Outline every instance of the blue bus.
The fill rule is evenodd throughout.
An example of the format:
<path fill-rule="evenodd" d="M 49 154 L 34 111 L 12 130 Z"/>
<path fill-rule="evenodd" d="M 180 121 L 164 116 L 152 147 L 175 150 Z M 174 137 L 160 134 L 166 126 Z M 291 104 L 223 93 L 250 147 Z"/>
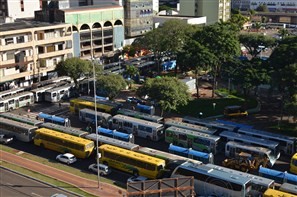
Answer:
<path fill-rule="evenodd" d="M 67 118 L 63 118 L 58 116 L 47 114 L 40 112 L 37 116 L 36 118 L 39 120 L 41 120 L 45 122 L 48 122 L 64 126 L 70 127 L 70 120 Z"/>
<path fill-rule="evenodd" d="M 138 103 L 136 107 L 138 111 L 152 115 L 156 114 L 155 113 L 155 109 L 154 106 L 143 105 Z"/>
<path fill-rule="evenodd" d="M 168 147 L 169 152 L 175 154 L 186 157 L 193 159 L 198 160 L 204 163 L 204 164 L 211 163 L 213 164 L 214 160 L 213 154 L 211 153 L 206 153 L 194 150 L 193 150 L 190 148 L 186 148 L 178 146 L 171 144 L 170 143 L 169 149 Z"/>
<path fill-rule="evenodd" d="M 117 130 L 112 130 L 100 127 L 98 129 L 97 128 L 98 134 L 109 137 L 120 140 L 132 143 L 134 143 L 134 135 L 132 134 L 128 134 L 116 131 Z"/>
<path fill-rule="evenodd" d="M 292 184 L 297 185 L 297 175 L 292 174 L 285 172 L 283 172 L 267 168 L 260 166 L 259 171 L 259 175 L 264 177 L 267 178 L 275 180 L 275 182 L 281 184 L 285 183 L 289 183 Z"/>

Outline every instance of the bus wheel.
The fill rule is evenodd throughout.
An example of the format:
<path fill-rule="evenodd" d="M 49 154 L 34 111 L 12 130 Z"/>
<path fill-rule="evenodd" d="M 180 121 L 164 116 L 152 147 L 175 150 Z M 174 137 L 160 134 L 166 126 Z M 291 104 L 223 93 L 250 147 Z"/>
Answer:
<path fill-rule="evenodd" d="M 151 140 L 150 136 L 147 136 L 146 138 L 147 140 Z"/>
<path fill-rule="evenodd" d="M 107 166 L 108 166 L 108 163 L 105 161 L 102 163 Z"/>
<path fill-rule="evenodd" d="M 10 112 L 14 110 L 13 109 L 11 106 L 9 109 Z"/>
<path fill-rule="evenodd" d="M 44 149 L 45 148 L 43 142 L 42 144 L 41 142 L 40 147 Z"/>
<path fill-rule="evenodd" d="M 137 170 L 133 170 L 133 176 L 138 177 L 139 175 L 138 171 Z"/>

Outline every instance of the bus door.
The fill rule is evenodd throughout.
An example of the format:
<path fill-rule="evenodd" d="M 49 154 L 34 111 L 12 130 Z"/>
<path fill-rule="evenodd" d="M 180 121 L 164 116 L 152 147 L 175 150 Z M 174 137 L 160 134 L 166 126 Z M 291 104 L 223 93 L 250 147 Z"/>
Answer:
<path fill-rule="evenodd" d="M 137 130 L 137 126 L 135 125 L 133 125 L 133 134 L 135 135 L 139 134 L 137 133 L 138 131 Z"/>
<path fill-rule="evenodd" d="M 85 116 L 86 118 L 86 114 L 83 112 L 79 112 L 82 120 L 84 123 L 86 121 Z M 94 118 L 95 120 L 95 117 Z"/>
<path fill-rule="evenodd" d="M 19 108 L 19 99 L 16 99 L 15 102 L 15 107 L 18 108 Z"/>
<path fill-rule="evenodd" d="M 61 92 L 57 91 L 57 97 L 56 101 L 59 101 L 60 99 L 60 93 Z"/>
<path fill-rule="evenodd" d="M 5 103 L 4 105 L 5 111 L 8 111 L 9 109 L 8 103 Z"/>
<path fill-rule="evenodd" d="M 35 102 L 34 101 L 34 95 L 32 95 L 30 99 L 31 99 L 31 103 Z"/>
<path fill-rule="evenodd" d="M 291 143 L 287 143 L 287 154 L 291 155 L 292 153 L 293 155 L 293 144 Z"/>

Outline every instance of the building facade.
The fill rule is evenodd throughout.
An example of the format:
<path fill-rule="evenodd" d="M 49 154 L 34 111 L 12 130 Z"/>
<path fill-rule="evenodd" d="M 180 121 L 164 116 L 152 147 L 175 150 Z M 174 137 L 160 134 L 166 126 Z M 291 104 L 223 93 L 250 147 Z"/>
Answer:
<path fill-rule="evenodd" d="M 124 11 L 125 29 L 125 37 L 128 38 L 140 36 L 153 29 L 153 17 L 154 13 L 153 8 L 153 1 L 151 0 L 127 0 L 123 2 Z"/>
<path fill-rule="evenodd" d="M 36 20 L 40 21 L 61 22 L 65 23 L 72 24 L 73 36 L 74 57 L 80 57 L 83 59 L 98 58 L 104 56 L 112 56 L 116 50 L 123 48 L 124 36 L 124 20 L 123 18 L 124 14 L 123 7 L 116 5 L 110 5 L 108 6 L 89 6 L 75 7 L 67 9 L 59 9 L 49 10 L 49 12 L 37 12 L 35 16 Z M 48 13 L 48 15 L 43 15 Z"/>
<path fill-rule="evenodd" d="M 207 24 L 212 24 L 217 22 L 221 20 L 226 21 L 230 19 L 231 15 L 231 0 L 180 0 L 180 15 L 187 16 L 206 16 L 207 18 Z"/>
<path fill-rule="evenodd" d="M 14 23 L 0 24 L 0 90 L 3 90 L 12 83 L 15 83 L 15 86 L 23 86 L 32 85 L 33 80 L 38 81 L 42 77 L 46 77 L 49 73 L 55 69 L 57 63 L 62 60 L 73 56 L 72 29 L 71 25 L 67 24 L 53 24 L 37 22 L 16 22 Z"/>
<path fill-rule="evenodd" d="M 9 17 L 13 19 L 26 18 L 34 18 L 34 11 L 41 10 L 42 2 L 42 0 L 0 0 L 0 16 L 6 18 L 4 17 Z"/>
<path fill-rule="evenodd" d="M 232 8 L 236 9 L 245 10 L 256 10 L 259 6 L 264 5 L 266 5 L 269 11 L 272 12 L 280 12 L 293 13 L 297 13 L 297 1 L 295 0 L 272 0 L 268 2 L 264 0 L 232 0 Z"/>

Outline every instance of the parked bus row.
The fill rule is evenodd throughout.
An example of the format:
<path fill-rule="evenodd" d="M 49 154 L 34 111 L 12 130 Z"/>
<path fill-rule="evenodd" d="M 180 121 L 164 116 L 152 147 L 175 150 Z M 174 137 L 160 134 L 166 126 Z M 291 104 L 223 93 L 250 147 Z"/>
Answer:
<path fill-rule="evenodd" d="M 257 145 L 266 145 L 263 147 L 267 147 L 267 143 L 273 145 L 276 149 L 276 146 L 279 152 L 286 155 L 291 156 L 297 152 L 297 138 L 279 134 L 263 131 L 257 130 L 253 128 L 246 125 L 238 124 L 231 123 L 227 121 L 212 121 L 206 120 L 190 117 L 184 117 L 183 122 L 189 123 L 197 125 L 203 126 L 217 130 L 216 134 L 222 136 L 220 135 L 226 135 L 226 137 L 232 136 L 237 138 L 243 140 L 242 138 L 247 138 L 253 141 L 255 140 L 258 142 Z M 259 143 L 261 139 L 263 143 Z M 248 142 L 250 144 L 254 142 Z M 275 141 L 278 145 L 275 145 Z M 225 132 L 224 134 L 220 133 Z M 255 139 L 257 138 L 260 140 Z"/>

